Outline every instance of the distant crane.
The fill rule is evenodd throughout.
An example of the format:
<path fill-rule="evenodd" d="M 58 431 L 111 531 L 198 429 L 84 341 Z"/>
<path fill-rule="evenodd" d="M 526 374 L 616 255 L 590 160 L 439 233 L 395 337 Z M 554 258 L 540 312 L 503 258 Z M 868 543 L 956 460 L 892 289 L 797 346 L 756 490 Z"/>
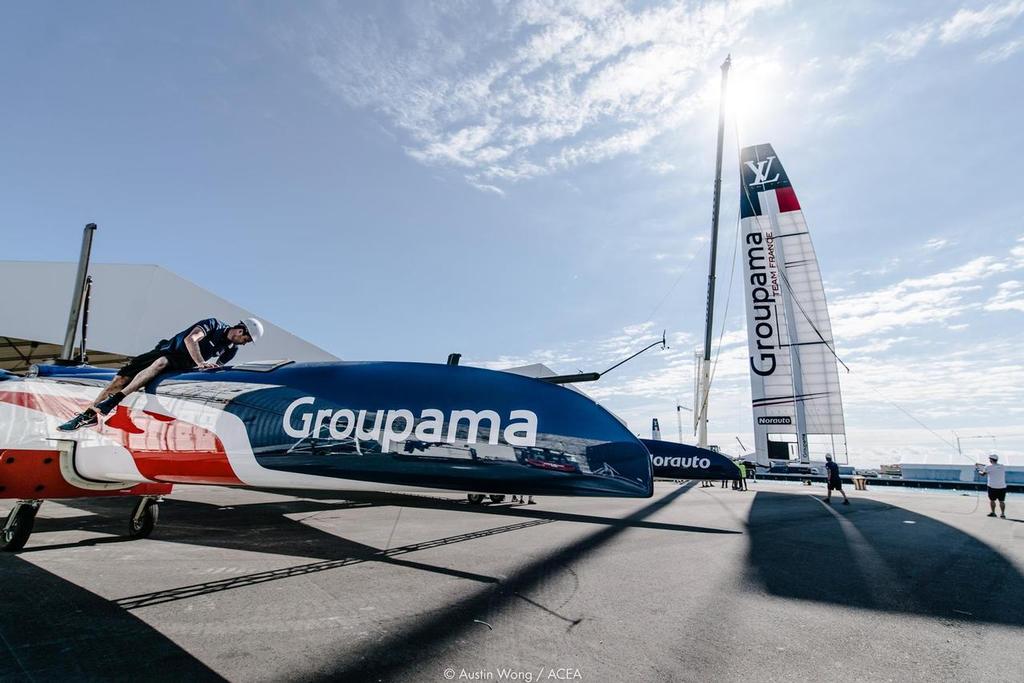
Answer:
<path fill-rule="evenodd" d="M 993 450 L 996 448 L 996 437 L 993 435 L 974 435 L 962 437 L 954 431 L 952 432 L 956 438 L 957 451 L 960 457 L 964 457 L 961 446 L 961 440 L 974 439 L 991 439 Z"/>
<path fill-rule="evenodd" d="M 693 411 L 688 407 L 684 406 L 680 404 L 677 397 L 677 406 L 676 404 L 677 415 L 678 435 L 679 443 L 683 443 L 683 426 L 681 414 L 682 410 L 685 410 L 692 413 Z"/>

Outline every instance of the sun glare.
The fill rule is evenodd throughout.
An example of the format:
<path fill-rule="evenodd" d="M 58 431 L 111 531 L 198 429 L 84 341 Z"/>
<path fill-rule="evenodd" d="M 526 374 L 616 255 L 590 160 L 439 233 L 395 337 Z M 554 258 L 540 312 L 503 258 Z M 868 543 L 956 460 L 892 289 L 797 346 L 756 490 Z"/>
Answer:
<path fill-rule="evenodd" d="M 734 122 L 739 131 L 740 137 L 749 141 L 749 136 L 768 134 L 777 123 L 776 117 L 785 97 L 783 86 L 783 66 L 777 61 L 747 62 L 735 59 L 730 72 L 726 104 L 728 120 Z"/>

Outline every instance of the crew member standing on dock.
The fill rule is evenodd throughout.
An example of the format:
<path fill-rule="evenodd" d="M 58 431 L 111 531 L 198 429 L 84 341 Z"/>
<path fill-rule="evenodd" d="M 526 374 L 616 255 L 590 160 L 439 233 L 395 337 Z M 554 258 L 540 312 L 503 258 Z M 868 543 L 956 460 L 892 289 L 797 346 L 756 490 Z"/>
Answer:
<path fill-rule="evenodd" d="M 1005 466 L 998 463 L 998 455 L 994 453 L 989 456 L 989 463 L 988 467 L 978 465 L 978 473 L 987 477 L 987 489 L 990 506 L 990 512 L 987 516 L 996 518 L 996 502 L 999 502 L 1001 518 L 1005 519 L 1005 498 L 1007 488 L 1005 474 Z"/>
<path fill-rule="evenodd" d="M 163 340 L 152 350 L 130 360 L 99 395 L 94 403 L 82 412 L 57 428 L 66 432 L 99 424 L 99 414 L 107 415 L 128 395 L 143 387 L 156 376 L 164 372 L 214 368 L 228 363 L 237 352 L 237 347 L 251 343 L 263 335 L 263 324 L 255 318 L 248 318 L 232 326 L 215 318 L 208 318 L 197 322 L 168 340 Z M 217 364 L 208 362 L 216 355 Z"/>
<path fill-rule="evenodd" d="M 838 465 L 833 459 L 831 454 L 826 454 L 827 492 L 826 502 L 831 503 L 832 490 L 838 491 L 843 496 L 843 505 L 850 505 L 849 501 L 843 489 Z"/>

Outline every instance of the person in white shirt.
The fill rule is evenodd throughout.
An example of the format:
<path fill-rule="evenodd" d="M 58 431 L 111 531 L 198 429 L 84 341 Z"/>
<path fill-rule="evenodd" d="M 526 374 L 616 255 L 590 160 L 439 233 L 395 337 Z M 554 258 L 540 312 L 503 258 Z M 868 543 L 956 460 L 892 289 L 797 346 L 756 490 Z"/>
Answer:
<path fill-rule="evenodd" d="M 991 511 L 987 516 L 996 518 L 996 502 L 999 501 L 1000 511 L 1000 517 L 1005 519 L 1005 503 L 1006 489 L 1005 466 L 998 464 L 998 455 L 994 453 L 989 456 L 989 463 L 987 467 L 978 465 L 978 473 L 987 477 L 987 488 Z"/>

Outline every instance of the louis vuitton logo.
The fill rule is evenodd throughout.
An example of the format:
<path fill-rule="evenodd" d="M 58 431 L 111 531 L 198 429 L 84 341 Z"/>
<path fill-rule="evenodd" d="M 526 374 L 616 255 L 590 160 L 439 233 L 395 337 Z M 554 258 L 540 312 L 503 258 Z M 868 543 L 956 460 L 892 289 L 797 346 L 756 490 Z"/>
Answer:
<path fill-rule="evenodd" d="M 779 180 L 780 174 L 776 173 L 770 180 L 768 176 L 771 171 L 773 162 L 776 156 L 770 156 L 765 159 L 757 162 L 749 161 L 745 162 L 747 167 L 754 173 L 754 180 L 748 185 L 752 187 L 757 186 L 763 186 L 770 183 L 773 183 Z"/>

